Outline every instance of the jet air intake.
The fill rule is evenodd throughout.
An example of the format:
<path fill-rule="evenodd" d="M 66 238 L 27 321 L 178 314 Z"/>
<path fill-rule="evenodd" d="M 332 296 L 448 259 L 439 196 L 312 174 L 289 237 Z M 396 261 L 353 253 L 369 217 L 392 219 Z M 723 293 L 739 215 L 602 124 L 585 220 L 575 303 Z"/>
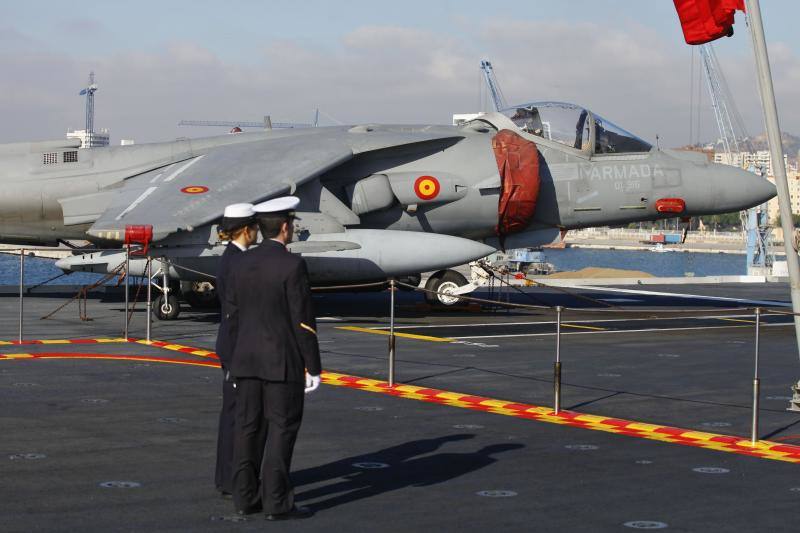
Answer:
<path fill-rule="evenodd" d="M 417 206 L 425 204 L 442 204 L 456 201 L 466 196 L 468 188 L 457 176 L 443 172 L 389 172 L 369 176 L 360 180 L 347 189 L 350 199 L 352 211 L 359 215 L 386 209 L 398 203 L 405 209 L 415 210 Z"/>
<path fill-rule="evenodd" d="M 533 218 L 540 189 L 539 158 L 537 145 L 510 130 L 503 129 L 493 138 L 492 144 L 501 180 L 501 190 L 498 208 L 498 221 L 495 231 L 500 240 L 501 246 L 504 246 L 505 236 L 525 229 Z"/>

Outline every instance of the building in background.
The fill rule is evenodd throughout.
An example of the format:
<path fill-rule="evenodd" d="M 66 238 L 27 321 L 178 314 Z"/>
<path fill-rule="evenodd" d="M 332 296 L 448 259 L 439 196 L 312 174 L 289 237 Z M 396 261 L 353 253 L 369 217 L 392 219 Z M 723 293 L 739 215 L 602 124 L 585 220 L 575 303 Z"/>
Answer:
<path fill-rule="evenodd" d="M 79 139 L 81 142 L 81 148 L 92 148 L 109 146 L 110 142 L 110 137 L 109 130 L 104 128 L 98 131 L 95 131 L 88 135 L 86 130 L 77 130 L 69 131 L 66 135 L 67 139 Z M 89 138 L 92 140 L 89 142 Z"/>
<path fill-rule="evenodd" d="M 765 172 L 768 179 L 774 183 L 774 177 L 770 151 L 766 150 L 751 152 L 735 152 L 730 154 L 722 152 L 716 152 L 713 159 L 715 163 L 726 164 L 746 169 L 753 167 L 761 169 Z M 798 164 L 791 164 L 786 153 L 783 160 L 786 168 L 791 202 L 791 209 L 793 214 L 800 214 L 800 172 L 798 172 Z M 768 202 L 767 207 L 769 222 L 774 225 L 777 221 L 779 212 L 778 200 L 776 196 Z"/>
<path fill-rule="evenodd" d="M 752 164 L 757 168 L 766 169 L 766 174 L 768 178 L 773 176 L 771 157 L 770 151 L 766 150 L 761 150 L 754 152 L 735 152 L 730 154 L 722 152 L 716 152 L 714 155 L 714 162 L 734 166 L 741 168 L 748 169 Z M 784 163 L 788 171 L 789 167 L 789 163 L 788 156 L 784 153 Z"/>

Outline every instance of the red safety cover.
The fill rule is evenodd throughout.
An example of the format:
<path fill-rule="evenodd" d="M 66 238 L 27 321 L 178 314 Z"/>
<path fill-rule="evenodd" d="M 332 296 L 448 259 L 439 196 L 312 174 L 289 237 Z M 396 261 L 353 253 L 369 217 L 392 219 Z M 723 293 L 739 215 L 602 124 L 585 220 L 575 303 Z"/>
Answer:
<path fill-rule="evenodd" d="M 509 130 L 501 130 L 493 139 L 492 144 L 501 178 L 501 192 L 498 209 L 498 223 L 495 230 L 502 244 L 506 235 L 525 229 L 533 217 L 540 188 L 539 163 L 538 150 L 536 144 Z"/>
<path fill-rule="evenodd" d="M 736 10 L 745 11 L 744 0 L 673 0 L 681 23 L 685 39 L 688 44 L 694 45 L 703 44 L 725 36 L 733 35 L 734 14 Z"/>

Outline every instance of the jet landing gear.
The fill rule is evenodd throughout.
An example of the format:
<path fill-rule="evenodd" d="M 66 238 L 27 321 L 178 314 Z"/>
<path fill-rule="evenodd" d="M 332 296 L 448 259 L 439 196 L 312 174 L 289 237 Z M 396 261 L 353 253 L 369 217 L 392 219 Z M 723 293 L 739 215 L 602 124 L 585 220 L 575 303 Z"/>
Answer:
<path fill-rule="evenodd" d="M 206 310 L 219 308 L 220 305 L 214 284 L 209 281 L 185 281 L 180 283 L 180 291 L 184 299 L 193 309 Z"/>
<path fill-rule="evenodd" d="M 454 306 L 462 300 L 456 294 L 456 290 L 468 284 L 466 278 L 458 272 L 453 270 L 443 270 L 433 273 L 427 281 L 425 287 L 429 291 L 436 291 L 436 293 L 432 292 L 425 292 L 425 299 L 428 304 L 442 306 Z"/>
<path fill-rule="evenodd" d="M 177 282 L 170 282 L 166 264 L 162 262 L 162 268 L 150 279 L 150 283 L 161 293 L 152 301 L 153 309 L 153 314 L 160 320 L 174 320 L 180 315 L 180 303 L 178 297 L 180 290 L 180 284 Z M 155 280 L 160 277 L 162 281 L 160 285 Z"/>

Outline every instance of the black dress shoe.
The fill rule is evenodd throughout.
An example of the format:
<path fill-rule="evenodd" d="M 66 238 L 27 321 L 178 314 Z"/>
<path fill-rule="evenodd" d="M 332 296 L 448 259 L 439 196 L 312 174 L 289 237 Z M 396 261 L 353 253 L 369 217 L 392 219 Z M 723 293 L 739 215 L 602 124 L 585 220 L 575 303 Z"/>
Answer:
<path fill-rule="evenodd" d="M 264 509 L 260 503 L 259 504 L 249 507 L 242 509 L 237 509 L 237 514 L 242 515 L 249 515 L 261 512 Z"/>
<path fill-rule="evenodd" d="M 303 519 L 310 518 L 314 513 L 309 507 L 295 506 L 287 512 L 275 514 L 266 514 L 264 519 L 271 521 L 278 521 L 296 519 Z"/>
<path fill-rule="evenodd" d="M 232 494 L 229 492 L 222 490 L 219 491 L 219 492 L 221 499 L 228 500 L 232 500 Z"/>

